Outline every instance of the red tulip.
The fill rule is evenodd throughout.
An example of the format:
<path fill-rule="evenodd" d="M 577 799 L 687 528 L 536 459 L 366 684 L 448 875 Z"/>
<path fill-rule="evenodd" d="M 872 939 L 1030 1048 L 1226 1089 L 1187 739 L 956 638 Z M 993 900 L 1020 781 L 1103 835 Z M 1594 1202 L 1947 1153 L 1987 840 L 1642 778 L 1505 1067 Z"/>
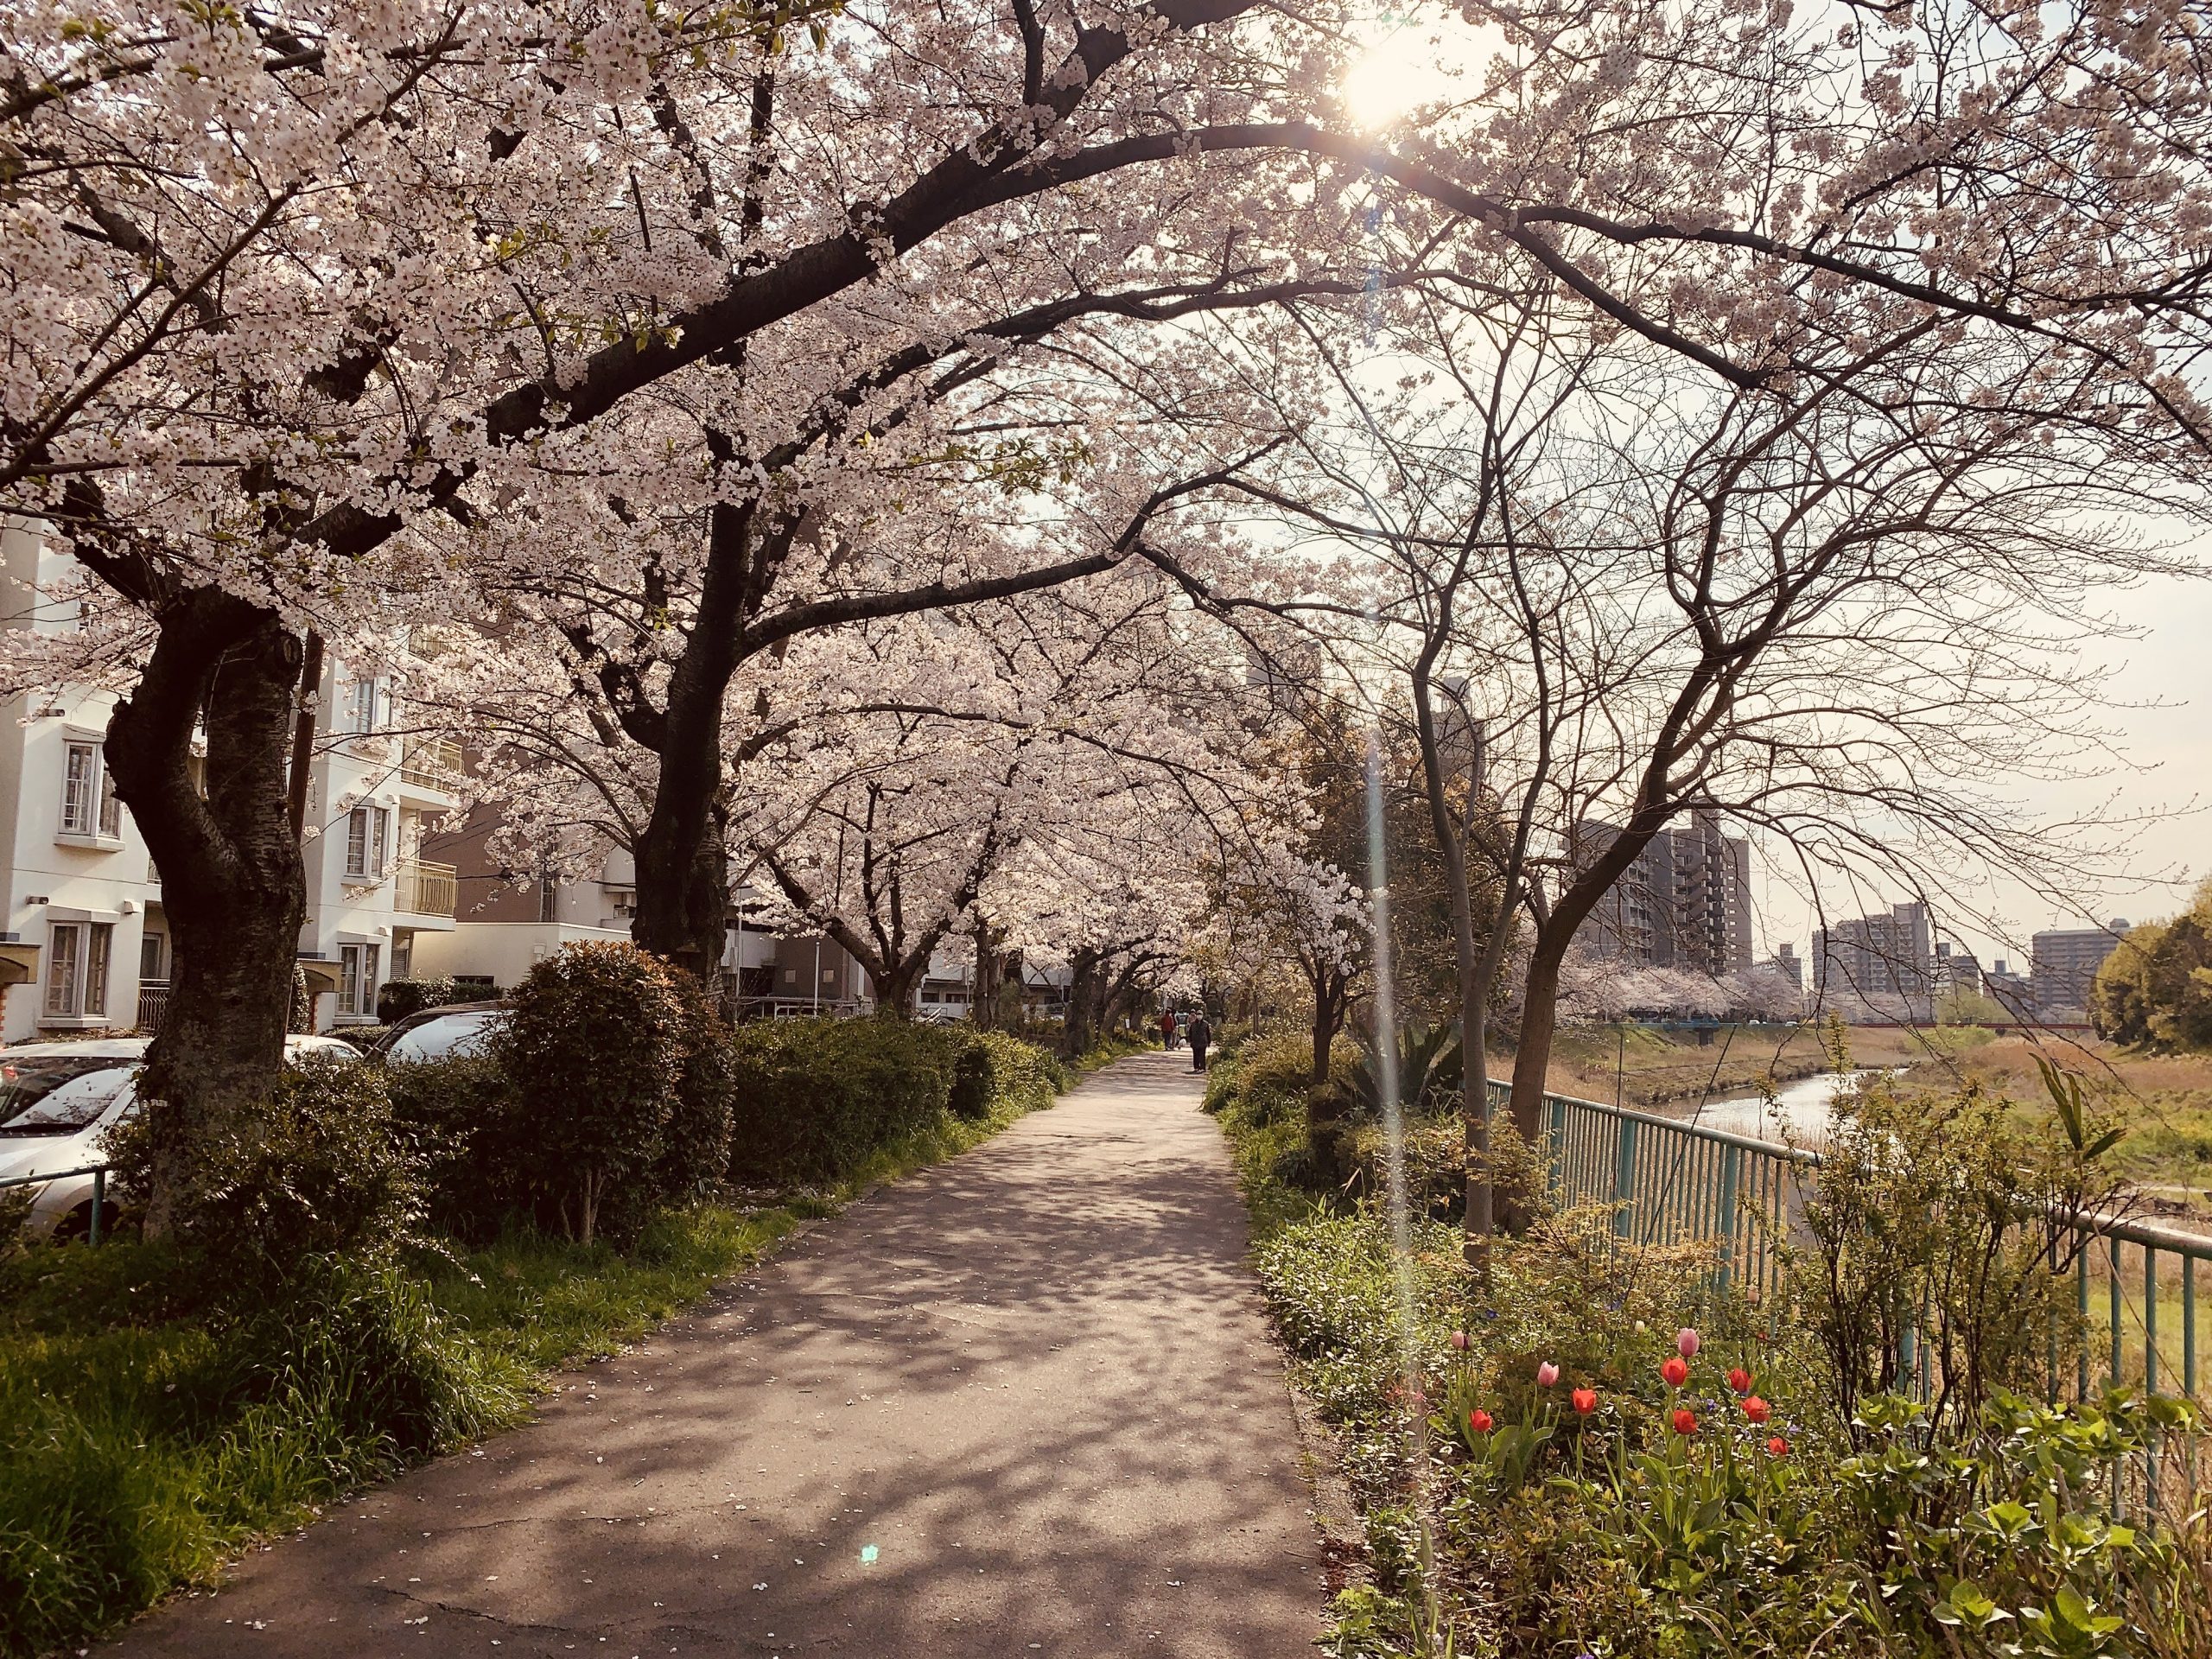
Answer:
<path fill-rule="evenodd" d="M 1727 1374 L 1727 1381 L 1732 1389 L 1738 1395 L 1748 1394 L 1752 1386 L 1753 1377 L 1746 1370 L 1739 1366 L 1730 1370 Z"/>
<path fill-rule="evenodd" d="M 1685 1384 L 1688 1376 L 1688 1367 L 1685 1360 L 1678 1357 L 1670 1357 L 1662 1364 L 1662 1376 L 1670 1387 L 1680 1388 Z"/>
<path fill-rule="evenodd" d="M 1687 1436 L 1694 1434 L 1697 1428 L 1697 1421 L 1694 1412 L 1686 1408 L 1678 1408 L 1672 1414 L 1672 1426 L 1675 1433 Z"/>
<path fill-rule="evenodd" d="M 1777 1458 L 1783 1457 L 1789 1450 L 1788 1441 L 1781 1437 L 1776 1436 L 1767 1440 L 1766 1448 L 1770 1454 Z"/>
<path fill-rule="evenodd" d="M 1469 1425 L 1472 1433 L 1482 1434 L 1490 1433 L 1493 1426 L 1493 1419 L 1490 1414 L 1478 1408 L 1469 1412 Z"/>
<path fill-rule="evenodd" d="M 1540 1387 L 1549 1389 L 1559 1380 L 1560 1372 L 1555 1363 L 1547 1361 L 1540 1363 L 1535 1376 Z"/>
<path fill-rule="evenodd" d="M 1764 1424 L 1770 1415 L 1770 1406 L 1762 1398 L 1755 1395 L 1743 1400 L 1742 1406 L 1745 1415 L 1752 1424 Z"/>
<path fill-rule="evenodd" d="M 1685 1327 L 1678 1332 L 1676 1346 L 1679 1353 L 1685 1359 L 1695 1357 L 1700 1347 L 1700 1339 L 1694 1329 Z"/>
<path fill-rule="evenodd" d="M 1575 1412 L 1586 1415 L 1593 1413 L 1597 1408 L 1597 1395 L 1595 1389 L 1586 1388 L 1573 1389 L 1570 1400 Z"/>

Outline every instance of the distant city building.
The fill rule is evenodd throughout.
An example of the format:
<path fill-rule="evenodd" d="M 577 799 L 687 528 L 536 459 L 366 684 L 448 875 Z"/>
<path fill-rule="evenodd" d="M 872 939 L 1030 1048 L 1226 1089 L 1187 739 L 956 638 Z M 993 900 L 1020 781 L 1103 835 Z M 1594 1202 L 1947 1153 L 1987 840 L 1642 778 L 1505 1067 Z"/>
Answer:
<path fill-rule="evenodd" d="M 1930 1020 L 1936 987 L 1936 956 L 1927 906 L 1912 902 L 1894 906 L 1889 912 L 1847 920 L 1814 933 L 1812 950 L 1815 995 L 1822 1007 L 1837 1009 L 1848 1018 L 1906 1023 Z"/>
<path fill-rule="evenodd" d="M 1982 980 L 1984 991 L 2010 1014 L 2018 1020 L 2031 1020 L 2037 1015 L 2031 984 L 2027 977 L 2011 972 L 2005 959 L 1997 959 Z"/>
<path fill-rule="evenodd" d="M 1794 987 L 1802 992 L 1804 988 L 1804 960 L 1796 955 L 1793 943 L 1783 943 L 1778 947 L 1776 956 L 1764 965 L 1786 979 Z"/>
<path fill-rule="evenodd" d="M 2033 1005 L 2040 1016 L 2049 1019 L 2063 1014 L 2085 1019 L 2089 990 L 2099 968 L 2128 931 L 2130 924 L 2124 918 L 2114 918 L 2104 927 L 2039 931 L 2031 938 L 2031 984 Z"/>
<path fill-rule="evenodd" d="M 1981 994 L 1984 976 L 1975 957 L 1959 944 L 1939 941 L 1935 946 L 1934 979 L 1936 995 Z"/>
<path fill-rule="evenodd" d="M 1693 969 L 1718 976 L 1751 965 L 1753 944 L 1749 885 L 1748 842 L 1723 834 L 1719 813 L 1700 810 L 1687 823 L 1669 828 L 1654 836 L 1596 907 L 1586 925 L 1586 948 L 1598 957 L 1620 958 L 1636 966 Z M 1597 822 L 1578 825 L 1579 855 L 1586 863 L 1599 856 L 1620 831 Z"/>

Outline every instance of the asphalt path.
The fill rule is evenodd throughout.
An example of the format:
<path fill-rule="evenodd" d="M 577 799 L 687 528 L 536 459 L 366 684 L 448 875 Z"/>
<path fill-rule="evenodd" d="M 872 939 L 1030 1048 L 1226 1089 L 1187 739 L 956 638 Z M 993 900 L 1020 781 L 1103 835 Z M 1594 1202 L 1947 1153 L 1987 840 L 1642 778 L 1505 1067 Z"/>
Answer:
<path fill-rule="evenodd" d="M 1186 1053 L 1125 1059 L 984 1146 L 857 1203 L 630 1352 L 565 1376 L 533 1424 L 369 1493 L 242 1562 L 220 1592 L 179 1599 L 138 1622 L 109 1650 L 129 1656 L 444 1656 L 852 1655 L 880 1659 L 1026 1659 L 1027 1655 L 1285 1659 L 1312 1651 L 1325 1591 L 1292 1409 L 1247 1263 L 1247 1224 L 1217 1129 L 1201 1114 Z"/>

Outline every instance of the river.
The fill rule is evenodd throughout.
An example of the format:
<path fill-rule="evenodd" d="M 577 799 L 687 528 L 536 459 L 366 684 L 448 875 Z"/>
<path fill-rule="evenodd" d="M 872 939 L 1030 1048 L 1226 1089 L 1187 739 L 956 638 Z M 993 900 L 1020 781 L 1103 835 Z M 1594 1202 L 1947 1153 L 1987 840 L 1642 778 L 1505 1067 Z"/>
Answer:
<path fill-rule="evenodd" d="M 1782 1085 L 1773 1109 L 1758 1093 L 1735 1095 L 1697 1104 L 1678 1101 L 1651 1109 L 1654 1114 L 1714 1129 L 1779 1143 L 1786 1139 L 1796 1145 L 1816 1149 L 1824 1144 L 1831 1117 L 1832 1103 L 1839 1090 L 1853 1093 L 1868 1071 L 1855 1071 L 1841 1074 L 1824 1073 Z"/>

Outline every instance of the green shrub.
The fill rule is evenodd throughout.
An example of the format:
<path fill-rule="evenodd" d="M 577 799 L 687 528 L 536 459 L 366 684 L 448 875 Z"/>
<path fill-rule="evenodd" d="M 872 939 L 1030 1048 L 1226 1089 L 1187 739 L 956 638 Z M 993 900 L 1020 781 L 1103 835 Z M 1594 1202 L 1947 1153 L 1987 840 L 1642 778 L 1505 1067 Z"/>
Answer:
<path fill-rule="evenodd" d="M 860 1020 L 784 1020 L 741 1027 L 731 1044 L 736 1079 L 730 1164 L 731 1179 L 753 1184 L 830 1184 L 898 1135 L 921 1128 L 948 1109 L 951 1090 L 944 1046 L 937 1033 L 893 1018 Z"/>
<path fill-rule="evenodd" d="M 385 1071 L 396 1128 L 410 1147 L 423 1179 L 429 1224 L 442 1236 L 479 1243 L 497 1236 L 510 1216 L 534 1216 L 536 1153 L 522 1098 L 500 1062 L 486 1054 L 459 1054 L 441 1058 L 393 1065 Z"/>
<path fill-rule="evenodd" d="M 512 1014 L 493 1037 L 490 1052 L 511 1071 L 528 1118 L 534 1188 L 551 1202 L 564 1230 L 586 1243 L 594 1236 L 603 1207 L 612 1215 L 640 1213 L 635 1187 L 647 1182 L 660 1153 L 684 1058 L 685 1013 L 671 969 L 627 943 L 572 944 L 537 963 L 514 994 Z"/>
<path fill-rule="evenodd" d="M 467 1000 L 458 989 L 451 977 L 435 976 L 386 980 L 378 989 L 376 1008 L 378 1022 L 388 1027 L 427 1009 Z"/>
<path fill-rule="evenodd" d="M 948 1086 L 948 1108 L 957 1118 L 980 1122 L 988 1116 L 997 1090 L 994 1051 L 972 1027 L 941 1027 L 943 1046 L 950 1062 Z"/>
<path fill-rule="evenodd" d="M 851 1173 L 880 1149 L 946 1116 L 973 1124 L 1045 1107 L 1065 1084 L 1065 1070 L 1051 1054 L 1009 1035 L 880 1018 L 861 1020 L 789 1020 L 745 1025 L 731 1039 L 735 1087 L 729 1168 L 731 1179 L 747 1184 L 828 1185 Z"/>
<path fill-rule="evenodd" d="M 384 1072 L 359 1063 L 313 1060 L 283 1073 L 276 1093 L 264 1103 L 223 1115 L 196 1127 L 177 1204 L 178 1233 L 207 1256 L 215 1273 L 227 1281 L 251 1286 L 268 1274 L 283 1278 L 309 1256 L 339 1253 L 383 1260 L 411 1236 L 423 1215 L 423 1185 L 414 1158 L 396 1131 Z M 151 1138 L 142 1116 L 111 1136 L 111 1154 L 122 1188 L 143 1192 L 149 1184 Z"/>
<path fill-rule="evenodd" d="M 1802 1236 L 1780 1240 L 1791 1299 L 1829 1359 L 1829 1403 L 1840 1427 L 1856 1425 L 1860 1399 L 1904 1386 L 1909 1335 L 1946 1382 L 1940 1413 L 1971 1423 L 1983 1402 L 1997 1390 L 2038 1391 L 2054 1365 L 2068 1369 L 2085 1337 L 2076 1303 L 2075 1265 L 2090 1236 L 2063 1217 L 2103 1209 L 2116 1190 L 2104 1161 L 2120 1133 L 2094 1131 L 2080 1083 L 2044 1063 L 2058 1134 L 2024 1122 L 2010 1103 L 1972 1086 L 1949 1094 L 1901 1093 L 1878 1079 L 1845 1103 L 1824 1147 L 1818 1180 L 1804 1208 Z"/>
<path fill-rule="evenodd" d="M 687 973 L 675 976 L 682 1009 L 682 1058 L 670 1111 L 652 1173 L 652 1197 L 658 1201 L 680 1201 L 700 1197 L 719 1185 L 727 1175 L 737 1073 L 728 1030 L 714 1000 Z"/>

